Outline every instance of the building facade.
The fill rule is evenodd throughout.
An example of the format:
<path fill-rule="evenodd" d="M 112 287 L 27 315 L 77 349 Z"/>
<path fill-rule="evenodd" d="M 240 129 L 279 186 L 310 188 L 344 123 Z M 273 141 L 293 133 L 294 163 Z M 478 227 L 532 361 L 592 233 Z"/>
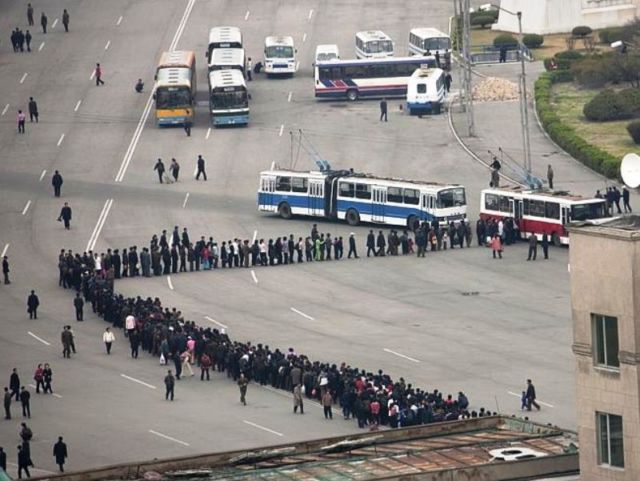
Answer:
<path fill-rule="evenodd" d="M 572 309 L 574 339 L 572 348 L 576 361 L 576 391 L 581 481 L 640 481 L 640 216 L 628 216 L 597 225 L 588 225 L 571 228 L 570 264 Z"/>

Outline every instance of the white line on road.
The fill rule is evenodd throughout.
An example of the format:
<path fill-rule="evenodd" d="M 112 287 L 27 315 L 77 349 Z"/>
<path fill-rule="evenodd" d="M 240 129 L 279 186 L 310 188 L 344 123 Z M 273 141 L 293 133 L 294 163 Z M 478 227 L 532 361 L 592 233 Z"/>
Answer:
<path fill-rule="evenodd" d="M 211 128 L 210 126 L 207 130 L 205 138 L 205 140 L 208 140 L 210 136 L 211 132 Z"/>
<path fill-rule="evenodd" d="M 157 389 L 156 386 L 152 385 L 140 380 L 121 373 L 121 377 L 137 383 L 147 387 L 151 389 Z"/>
<path fill-rule="evenodd" d="M 552 408 L 556 407 L 555 406 L 548 403 L 542 401 L 538 399 L 536 399 L 536 402 L 542 405 Z M 508 391 L 506 392 L 511 395 L 516 397 L 521 398 L 521 394 L 518 394 L 514 392 Z"/>
<path fill-rule="evenodd" d="M 246 424 L 265 431 L 276 435 L 281 437 L 284 436 L 283 434 L 265 427 L 255 423 L 245 420 L 242 421 Z"/>
<path fill-rule="evenodd" d="M 172 283 L 171 278 L 168 274 L 167 278 L 168 286 L 171 290 L 174 290 L 173 284 Z"/>
<path fill-rule="evenodd" d="M 291 307 L 290 310 L 309 320 L 315 320 L 314 318 L 297 309 L 293 307 Z"/>
<path fill-rule="evenodd" d="M 39 337 L 30 331 L 28 331 L 28 333 L 29 335 L 45 345 L 50 346 L 51 344 L 43 339 Z"/>
<path fill-rule="evenodd" d="M 20 84 L 24 83 L 25 80 L 28 75 L 28 74 L 26 71 L 21 78 L 20 82 L 19 82 Z"/>
<path fill-rule="evenodd" d="M 52 396 L 58 398 L 62 398 L 62 396 L 61 395 L 56 393 L 52 393 Z"/>
<path fill-rule="evenodd" d="M 10 106 L 11 105 L 7 103 L 3 109 L 1 114 L 0 115 L 3 116 L 5 115 Z"/>
<path fill-rule="evenodd" d="M 10 243 L 6 243 L 4 247 L 0 256 L 0 257 L 4 257 L 6 254 L 10 245 Z"/>
<path fill-rule="evenodd" d="M 56 24 L 57 26 L 58 18 L 56 18 L 53 22 L 51 27 L 52 29 L 55 28 Z"/>
<path fill-rule="evenodd" d="M 271 392 L 282 397 L 287 397 L 285 398 L 291 399 L 293 398 L 292 394 L 282 390 L 273 388 L 267 385 L 263 386 L 258 386 L 256 387 L 261 388 Z M 323 409 L 323 407 L 317 402 L 310 400 L 307 404 L 307 406 L 314 406 L 318 408 Z"/>
<path fill-rule="evenodd" d="M 44 169 L 41 174 L 40 179 L 39 177 L 39 182 L 41 182 L 46 174 L 47 170 L 45 169 Z"/>
<path fill-rule="evenodd" d="M 383 351 L 390 353 L 397 356 L 408 360 L 417 363 L 421 362 L 420 361 L 416 359 L 410 357 L 399 353 L 389 349 L 385 348 L 383 348 Z"/>
<path fill-rule="evenodd" d="M 110 39 L 106 44 L 104 48 L 106 52 L 106 49 L 107 51 L 109 47 L 111 42 L 110 43 Z"/>
<path fill-rule="evenodd" d="M 177 443 L 186 446 L 190 446 L 188 443 L 166 435 L 153 430 L 148 430 L 148 432 L 157 436 Z"/>
<path fill-rule="evenodd" d="M 302 40 L 303 43 L 306 42 L 307 36 L 306 32 L 305 34 L 304 32 Z"/>
<path fill-rule="evenodd" d="M 248 10 L 247 10 L 245 15 L 244 20 L 247 21 L 250 15 L 250 11 Z"/>
<path fill-rule="evenodd" d="M 120 16 L 117 21 L 116 24 L 116 26 L 119 26 L 121 23 L 123 19 L 123 16 Z"/>
<path fill-rule="evenodd" d="M 257 238 L 258 231 L 256 230 L 255 229 L 253 233 L 252 244 L 255 243 L 255 242 Z"/>
<path fill-rule="evenodd" d="M 170 52 L 176 50 L 177 44 L 181 37 L 186 25 L 188 19 L 195 3 L 195 0 L 189 0 L 184 12 L 169 49 Z"/>
<path fill-rule="evenodd" d="M 35 471 L 37 471 L 50 474 L 57 474 L 57 473 L 50 471 L 30 466 L 29 469 Z M 18 464 L 11 462 L 7 462 L 7 464 L 16 467 L 18 467 Z"/>
<path fill-rule="evenodd" d="M 95 75 L 95 70 L 93 70 L 90 76 L 90 80 L 93 80 Z"/>
<path fill-rule="evenodd" d="M 183 206 L 181 207 L 185 208 L 190 195 L 189 193 L 186 193 L 185 198 L 183 204 Z"/>
<path fill-rule="evenodd" d="M 63 141 L 63 140 L 65 136 L 64 132 L 60 137 L 57 143 L 58 148 L 59 147 Z"/>
<path fill-rule="evenodd" d="M 291 102 L 292 97 L 292 93 L 291 91 L 288 93 L 287 102 Z"/>
<path fill-rule="evenodd" d="M 272 161 L 270 170 L 274 170 L 275 166 L 275 161 Z"/>
<path fill-rule="evenodd" d="M 253 280 L 256 284 L 258 283 L 258 279 L 257 278 L 254 270 L 252 268 L 251 273 Z"/>
<path fill-rule="evenodd" d="M 208 316 L 205 316 L 204 318 L 209 321 L 215 324 L 224 329 L 226 329 L 229 327 L 219 322 Z"/>
<path fill-rule="evenodd" d="M 76 105 L 74 109 L 74 112 L 77 112 L 82 102 L 81 98 L 80 100 L 78 100 Z"/>
<path fill-rule="evenodd" d="M 313 15 L 314 10 L 312 9 L 310 9 L 308 17 L 308 21 L 310 21 Z"/>
<path fill-rule="evenodd" d="M 99 217 L 97 223 L 87 244 L 86 251 L 89 251 L 94 249 L 96 243 L 110 210 L 113 203 L 113 199 L 107 199 Z"/>
<path fill-rule="evenodd" d="M 282 136 L 283 134 L 284 128 L 284 124 L 281 124 L 279 131 L 279 136 Z"/>
<path fill-rule="evenodd" d="M 40 45 L 38 49 L 38 51 L 42 51 L 42 50 L 44 47 L 45 46 L 45 42 L 43 41 Z"/>
<path fill-rule="evenodd" d="M 28 201 L 25 206 L 22 212 L 23 217 L 27 212 L 31 204 L 31 200 L 28 200 Z"/>
<path fill-rule="evenodd" d="M 297 61 L 295 67 L 295 68 L 296 73 L 299 69 L 300 63 L 301 62 Z"/>

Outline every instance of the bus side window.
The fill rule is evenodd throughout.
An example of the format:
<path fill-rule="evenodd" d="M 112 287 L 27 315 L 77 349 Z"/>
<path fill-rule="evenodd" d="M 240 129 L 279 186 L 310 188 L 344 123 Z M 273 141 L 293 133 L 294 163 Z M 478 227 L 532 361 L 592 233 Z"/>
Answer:
<path fill-rule="evenodd" d="M 292 180 L 292 191 L 294 192 L 303 193 L 307 193 L 308 189 L 308 182 L 306 178 L 297 177 L 293 177 Z"/>
<path fill-rule="evenodd" d="M 525 198 L 524 200 L 523 198 L 523 214 L 525 215 L 529 215 L 529 199 Z"/>
<path fill-rule="evenodd" d="M 398 203 L 402 203 L 403 202 L 402 193 L 402 189 L 397 187 L 389 187 L 387 191 L 387 200 L 390 202 Z"/>
<path fill-rule="evenodd" d="M 341 182 L 339 186 L 339 195 L 342 197 L 348 197 L 353 198 L 355 193 L 354 190 L 354 185 L 353 183 L 345 182 Z"/>
<path fill-rule="evenodd" d="M 277 177 L 276 182 L 275 190 L 277 191 L 286 192 L 290 192 L 291 190 L 291 177 Z"/>
<path fill-rule="evenodd" d="M 499 208 L 500 212 L 504 212 L 509 213 L 511 212 L 511 207 L 508 196 L 499 196 Z"/>
<path fill-rule="evenodd" d="M 366 184 L 355 184 L 355 196 L 356 198 L 365 199 L 371 199 L 371 189 L 370 185 Z"/>
<path fill-rule="evenodd" d="M 406 189 L 405 187 L 404 192 L 404 203 L 407 204 L 414 205 L 418 205 L 419 203 L 419 194 L 418 190 L 412 189 Z"/>
<path fill-rule="evenodd" d="M 560 207 L 558 203 L 550 202 L 546 202 L 545 205 L 545 217 L 547 218 L 556 219 L 556 220 L 560 218 Z"/>
<path fill-rule="evenodd" d="M 529 207 L 530 215 L 533 216 L 545 218 L 545 201 L 531 200 L 529 202 Z"/>
<path fill-rule="evenodd" d="M 488 210 L 497 211 L 499 210 L 498 203 L 498 196 L 494 194 L 490 194 L 489 193 L 485 194 L 485 208 Z"/>

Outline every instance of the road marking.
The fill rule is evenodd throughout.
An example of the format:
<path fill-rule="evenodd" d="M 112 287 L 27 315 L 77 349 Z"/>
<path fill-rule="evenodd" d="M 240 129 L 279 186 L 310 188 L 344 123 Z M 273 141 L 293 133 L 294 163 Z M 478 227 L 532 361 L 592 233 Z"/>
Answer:
<path fill-rule="evenodd" d="M 306 42 L 307 36 L 306 32 L 305 34 L 304 32 L 302 40 L 303 43 Z"/>
<path fill-rule="evenodd" d="M 254 270 L 252 268 L 251 273 L 253 280 L 256 284 L 258 283 L 258 279 L 257 278 Z"/>
<path fill-rule="evenodd" d="M 93 250 L 111 208 L 113 203 L 113 199 L 107 199 L 92 233 L 85 250 L 88 251 Z"/>
<path fill-rule="evenodd" d="M 28 74 L 26 71 L 21 78 L 20 82 L 18 83 L 23 84 L 25 80 L 28 75 Z"/>
<path fill-rule="evenodd" d="M 10 106 L 11 105 L 7 103 L 3 109 L 1 115 L 2 116 L 4 116 L 9 108 Z"/>
<path fill-rule="evenodd" d="M 249 17 L 250 13 L 250 12 L 251 11 L 247 10 L 245 15 L 244 20 L 247 21 Z"/>
<path fill-rule="evenodd" d="M 384 347 L 383 351 L 393 354 L 397 356 L 408 360 L 417 363 L 421 362 L 420 361 L 416 359 L 410 357 L 399 353 L 389 349 L 385 348 Z"/>
<path fill-rule="evenodd" d="M 30 470 L 39 471 L 44 473 L 53 474 L 57 474 L 57 473 L 50 471 L 42 469 L 37 468 L 30 466 L 29 468 Z M 7 464 L 16 467 L 18 467 L 18 464 L 11 462 L 7 462 Z"/>
<path fill-rule="evenodd" d="M 273 388 L 267 385 L 263 386 L 256 386 L 269 391 L 275 394 L 285 398 L 292 399 L 293 397 L 292 393 Z M 307 405 L 305 406 L 314 406 L 320 409 L 324 408 L 317 402 L 309 398 Z"/>
<path fill-rule="evenodd" d="M 57 26 L 58 18 L 56 18 L 53 22 L 52 26 L 51 27 L 52 29 L 55 28 L 56 24 Z"/>
<path fill-rule="evenodd" d="M 552 408 L 556 407 L 555 406 L 548 403 L 542 401 L 538 399 L 536 399 L 536 402 L 542 405 Z M 518 394 L 514 392 L 508 391 L 507 392 L 507 393 L 513 396 L 517 397 L 521 399 L 521 394 Z"/>
<path fill-rule="evenodd" d="M 270 170 L 274 170 L 275 166 L 275 161 L 272 161 Z"/>
<path fill-rule="evenodd" d="M 0 256 L 0 257 L 4 257 L 6 254 L 10 245 L 10 243 L 6 243 L 4 247 Z"/>
<path fill-rule="evenodd" d="M 291 311 L 296 313 L 305 318 L 312 321 L 315 320 L 314 318 L 297 309 L 293 307 L 290 308 Z"/>
<path fill-rule="evenodd" d="M 229 327 L 219 322 L 208 316 L 204 316 L 205 319 L 215 324 L 224 329 L 226 329 Z"/>
<path fill-rule="evenodd" d="M 210 126 L 207 130 L 205 138 L 205 140 L 208 140 L 210 136 L 211 132 L 211 128 Z"/>
<path fill-rule="evenodd" d="M 295 68 L 296 73 L 299 69 L 300 62 L 298 61 L 297 60 L 295 67 Z"/>
<path fill-rule="evenodd" d="M 119 26 L 121 23 L 123 19 L 123 16 L 119 16 L 119 17 L 116 23 L 116 26 Z"/>
<path fill-rule="evenodd" d="M 313 15 L 314 10 L 312 9 L 310 9 L 308 17 L 308 21 L 310 21 Z"/>
<path fill-rule="evenodd" d="M 166 435 L 153 430 L 148 430 L 148 432 L 157 436 L 177 443 L 186 446 L 190 446 L 188 443 Z"/>
<path fill-rule="evenodd" d="M 185 208 L 190 195 L 189 193 L 186 193 L 185 198 L 183 204 L 183 206 L 181 207 Z"/>
<path fill-rule="evenodd" d="M 82 102 L 81 98 L 80 100 L 78 100 L 76 105 L 74 109 L 74 112 L 77 112 Z"/>
<path fill-rule="evenodd" d="M 246 424 L 265 431 L 276 435 L 281 437 L 284 436 L 283 434 L 265 427 L 255 423 L 245 420 L 242 421 Z"/>
<path fill-rule="evenodd" d="M 285 124 L 281 124 L 279 131 L 279 136 L 282 136 L 283 135 L 284 125 Z"/>
<path fill-rule="evenodd" d="M 287 102 L 291 102 L 292 97 L 292 93 L 291 91 L 288 93 Z"/>
<path fill-rule="evenodd" d="M 62 398 L 62 396 L 61 395 L 56 393 L 52 393 L 52 396 L 58 398 Z"/>
<path fill-rule="evenodd" d="M 93 80 L 95 75 L 95 69 L 94 69 L 91 74 L 90 76 L 90 80 Z"/>
<path fill-rule="evenodd" d="M 256 230 L 255 229 L 253 233 L 252 244 L 255 243 L 255 242 L 257 238 L 258 231 Z"/>
<path fill-rule="evenodd" d="M 63 141 L 63 140 L 65 136 L 64 132 L 60 137 L 57 143 L 58 148 L 59 147 Z"/>
<path fill-rule="evenodd" d="M 39 337 L 30 331 L 28 331 L 28 333 L 29 335 L 45 345 L 50 346 L 51 344 L 43 339 Z"/>
<path fill-rule="evenodd" d="M 124 378 L 142 385 L 154 390 L 157 389 L 156 386 L 152 385 L 140 380 L 121 373 L 120 375 Z"/>
<path fill-rule="evenodd" d="M 44 47 L 45 46 L 45 42 L 43 41 L 40 45 L 38 49 L 38 51 L 42 51 L 42 50 Z"/>
<path fill-rule="evenodd" d="M 171 279 L 170 275 L 167 275 L 167 278 L 168 286 L 171 290 L 175 290 L 174 289 Z"/>
<path fill-rule="evenodd" d="M 27 212 L 31 204 L 31 200 L 28 200 L 28 201 L 25 206 L 22 212 L 23 217 Z"/>
<path fill-rule="evenodd" d="M 186 25 L 188 19 L 195 3 L 195 0 L 189 0 L 184 12 L 173 40 L 168 51 L 172 51 L 176 50 L 177 44 L 181 37 Z"/>
<path fill-rule="evenodd" d="M 46 174 L 47 170 L 45 169 L 44 169 L 41 174 L 39 180 L 39 182 L 41 182 Z"/>
<path fill-rule="evenodd" d="M 108 50 L 109 47 L 111 42 L 110 43 L 110 39 L 106 44 L 104 48 L 105 51 Z"/>

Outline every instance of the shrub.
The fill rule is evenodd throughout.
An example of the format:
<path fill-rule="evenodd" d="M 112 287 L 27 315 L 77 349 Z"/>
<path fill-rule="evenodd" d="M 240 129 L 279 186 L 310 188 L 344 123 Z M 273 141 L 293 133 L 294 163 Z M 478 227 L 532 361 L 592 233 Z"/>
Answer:
<path fill-rule="evenodd" d="M 492 18 L 493 22 L 497 21 L 499 14 L 499 10 L 497 9 L 488 9 L 486 10 L 481 10 L 475 11 L 470 14 L 470 20 L 473 22 L 474 19 L 481 16 L 488 16 Z"/>
<path fill-rule="evenodd" d="M 523 42 L 526 47 L 531 48 L 538 48 L 542 45 L 544 41 L 544 37 L 542 35 L 534 34 L 527 34 L 523 36 Z"/>
<path fill-rule="evenodd" d="M 475 26 L 479 26 L 484 29 L 488 25 L 492 24 L 496 21 L 495 20 L 492 16 L 486 15 L 475 16 L 471 21 L 471 25 Z"/>
<path fill-rule="evenodd" d="M 626 127 L 629 134 L 633 140 L 635 144 L 640 144 L 640 120 L 635 120 L 631 122 Z"/>
<path fill-rule="evenodd" d="M 555 54 L 555 58 L 558 59 L 577 60 L 583 58 L 584 56 L 583 54 L 577 51 L 573 50 L 565 50 L 567 51 L 562 51 Z"/>
<path fill-rule="evenodd" d="M 611 78 L 611 70 L 600 57 L 589 57 L 581 60 L 573 62 L 570 69 L 575 79 L 582 85 L 591 88 L 602 88 Z"/>
<path fill-rule="evenodd" d="M 570 82 L 574 80 L 573 73 L 569 70 L 557 70 L 550 72 L 551 78 L 553 83 Z"/>
<path fill-rule="evenodd" d="M 621 40 L 625 37 L 624 32 L 625 34 L 623 27 L 611 27 L 602 29 L 598 32 L 598 36 L 601 43 L 608 44 L 612 43 L 616 41 Z"/>
<path fill-rule="evenodd" d="M 610 89 L 606 89 L 599 93 L 583 107 L 583 113 L 588 120 L 595 121 L 600 121 L 621 120 L 633 117 L 633 109 L 624 104 L 621 97 L 617 93 Z"/>
<path fill-rule="evenodd" d="M 498 48 L 505 47 L 510 48 L 514 48 L 518 46 L 518 41 L 513 35 L 509 34 L 500 34 L 494 38 L 493 43 L 494 47 Z"/>
<path fill-rule="evenodd" d="M 572 31 L 572 35 L 576 37 L 585 37 L 591 34 L 592 33 L 592 29 L 588 26 L 575 26 Z"/>

